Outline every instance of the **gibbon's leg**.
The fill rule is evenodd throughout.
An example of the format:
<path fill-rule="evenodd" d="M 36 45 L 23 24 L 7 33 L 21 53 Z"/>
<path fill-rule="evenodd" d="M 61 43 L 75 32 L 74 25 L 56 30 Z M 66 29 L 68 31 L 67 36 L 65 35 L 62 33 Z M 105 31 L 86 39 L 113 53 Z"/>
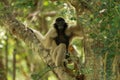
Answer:
<path fill-rule="evenodd" d="M 56 60 L 57 53 L 59 46 L 57 46 L 54 50 L 52 54 L 51 53 L 52 57 L 53 62 L 57 61 Z"/>
<path fill-rule="evenodd" d="M 55 49 L 52 55 L 52 58 L 55 63 L 56 66 L 63 66 L 63 64 L 66 54 L 66 45 L 61 43 L 61 44 L 58 45 Z"/>

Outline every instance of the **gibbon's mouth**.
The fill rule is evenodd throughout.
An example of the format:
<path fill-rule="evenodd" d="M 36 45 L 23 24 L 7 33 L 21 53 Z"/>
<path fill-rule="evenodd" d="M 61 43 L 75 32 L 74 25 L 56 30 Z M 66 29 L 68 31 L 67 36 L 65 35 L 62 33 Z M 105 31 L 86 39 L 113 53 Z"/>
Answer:
<path fill-rule="evenodd" d="M 64 29 L 64 27 L 62 26 L 58 26 L 58 29 Z"/>

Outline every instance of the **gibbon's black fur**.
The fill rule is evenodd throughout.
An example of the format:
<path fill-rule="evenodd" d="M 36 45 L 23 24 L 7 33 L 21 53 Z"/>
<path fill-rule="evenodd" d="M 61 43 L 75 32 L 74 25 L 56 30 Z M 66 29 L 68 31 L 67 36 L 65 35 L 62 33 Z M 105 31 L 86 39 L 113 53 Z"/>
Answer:
<path fill-rule="evenodd" d="M 66 30 L 68 26 L 64 19 L 60 17 L 58 18 L 57 18 L 55 23 L 54 26 L 54 27 L 57 31 L 57 32 L 61 31 L 65 31 Z M 62 30 L 59 30 L 59 28 L 60 26 Z"/>
<path fill-rule="evenodd" d="M 57 35 L 54 39 L 57 45 L 61 44 L 59 43 L 64 43 L 66 46 L 66 50 L 68 53 L 68 49 L 70 36 L 69 36 L 65 34 L 65 30 L 66 30 L 68 26 L 64 19 L 60 17 L 58 18 L 57 18 L 55 23 L 54 26 L 55 30 L 56 28 Z M 68 55 L 68 54 L 67 53 L 67 55 Z"/>

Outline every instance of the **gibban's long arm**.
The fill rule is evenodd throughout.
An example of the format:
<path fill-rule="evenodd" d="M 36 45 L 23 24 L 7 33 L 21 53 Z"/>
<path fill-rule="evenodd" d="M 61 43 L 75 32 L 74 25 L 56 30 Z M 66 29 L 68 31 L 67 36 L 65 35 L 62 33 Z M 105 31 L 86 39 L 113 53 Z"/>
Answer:
<path fill-rule="evenodd" d="M 53 47 L 53 39 L 56 35 L 55 29 L 51 28 L 50 28 L 48 32 L 43 36 L 39 31 L 32 29 L 36 36 L 42 44 L 43 44 L 44 48 L 48 49 L 52 49 L 50 48 Z"/>
<path fill-rule="evenodd" d="M 40 41 L 43 43 L 44 37 L 39 31 L 32 29 L 36 36 L 39 40 Z"/>
<path fill-rule="evenodd" d="M 43 44 L 45 48 L 50 49 L 54 47 L 55 46 L 54 41 L 54 39 L 53 38 L 57 35 L 55 29 L 54 28 L 50 28 L 48 32 L 45 34 L 43 42 L 45 44 Z"/>

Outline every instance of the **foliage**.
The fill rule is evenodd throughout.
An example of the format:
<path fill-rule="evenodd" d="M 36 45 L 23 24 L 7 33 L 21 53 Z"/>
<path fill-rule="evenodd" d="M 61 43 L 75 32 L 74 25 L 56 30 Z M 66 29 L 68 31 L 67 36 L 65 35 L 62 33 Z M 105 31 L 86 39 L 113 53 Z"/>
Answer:
<path fill-rule="evenodd" d="M 9 0 L 9 1 L 11 5 L 11 10 L 16 18 L 27 26 L 31 27 L 40 31 L 44 34 L 46 33 L 46 29 L 48 30 L 56 17 L 61 16 L 65 18 L 70 25 L 72 24 L 76 24 L 76 23 L 78 17 L 79 23 L 79 24 L 83 26 L 88 39 L 92 39 L 94 41 L 89 45 L 93 48 L 90 49 L 93 50 L 95 54 L 99 57 L 105 58 L 107 53 L 106 64 L 106 71 L 107 75 L 106 75 L 108 80 L 111 80 L 112 72 L 112 66 L 114 58 L 116 55 L 120 55 L 120 1 L 118 0 L 74 0 L 80 2 L 76 4 L 81 4 L 81 9 L 86 8 L 79 14 L 82 14 L 76 17 L 77 10 L 71 5 L 70 6 L 70 1 L 73 1 L 71 0 L 23 0 Z M 1 2 L 0 4 L 0 51 L 3 58 L 3 63 L 7 66 L 6 62 L 5 64 L 6 56 L 8 57 L 8 80 L 12 80 L 13 68 L 13 54 L 15 49 L 17 49 L 16 56 L 16 71 L 17 76 L 16 80 L 23 78 L 23 80 L 28 80 L 30 77 L 30 72 L 41 71 L 39 70 L 44 69 L 45 65 L 39 57 L 38 56 L 36 60 L 37 53 L 36 56 L 33 54 L 32 50 L 25 45 L 25 43 L 20 40 L 16 39 L 16 37 L 8 33 L 3 27 L 6 26 L 2 23 L 4 12 L 4 8 Z M 83 46 L 82 41 L 77 41 L 77 40 L 72 43 L 79 47 L 79 49 L 82 53 Z M 45 71 L 43 71 L 36 77 L 43 75 Z M 45 75 L 42 80 L 49 80 L 45 77 L 49 75 Z M 49 73 L 48 74 L 53 76 L 53 74 Z M 9 50 L 6 52 L 7 48 Z M 32 68 L 30 68 L 31 66 L 32 64 Z M 46 26 L 48 27 L 43 27 Z"/>

